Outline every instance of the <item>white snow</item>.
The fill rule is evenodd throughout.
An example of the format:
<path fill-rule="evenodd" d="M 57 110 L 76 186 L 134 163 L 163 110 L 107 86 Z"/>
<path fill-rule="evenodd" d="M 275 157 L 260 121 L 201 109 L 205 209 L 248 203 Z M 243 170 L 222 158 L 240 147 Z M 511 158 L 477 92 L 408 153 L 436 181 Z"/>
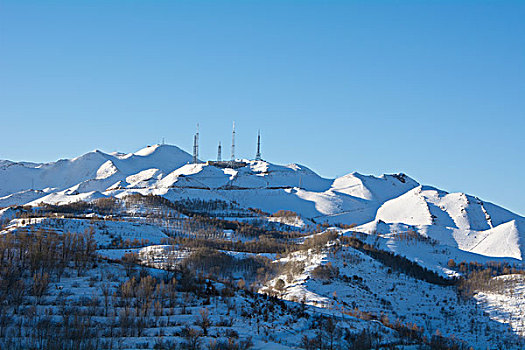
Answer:
<path fill-rule="evenodd" d="M 491 318 L 499 322 L 508 322 L 512 327 L 515 332 L 521 336 L 525 336 L 525 275 L 506 275 L 495 278 L 505 281 L 505 287 L 502 291 L 480 292 L 474 295 L 478 302 L 489 314 Z"/>
<path fill-rule="evenodd" d="M 132 153 L 105 153 L 97 150 L 73 159 L 44 164 L 4 161 L 0 162 L 0 207 L 29 204 L 34 205 L 41 203 L 61 204 L 92 200 L 109 196 L 121 198 L 134 193 L 161 195 L 171 200 L 190 198 L 235 202 L 242 208 L 258 208 L 270 214 L 283 209 L 296 212 L 303 222 L 358 224 L 367 230 L 376 225 L 382 230 L 400 230 L 403 225 L 450 247 L 487 256 L 523 259 L 525 251 L 525 218 L 495 205 L 462 193 L 450 193 L 428 186 L 423 186 L 404 174 L 375 176 L 353 173 L 334 179 L 323 178 L 301 164 L 277 165 L 265 161 L 241 160 L 248 165 L 237 169 L 221 168 L 203 163 L 191 164 L 191 155 L 172 145 L 153 145 Z M 294 225 L 303 225 L 299 220 Z"/>

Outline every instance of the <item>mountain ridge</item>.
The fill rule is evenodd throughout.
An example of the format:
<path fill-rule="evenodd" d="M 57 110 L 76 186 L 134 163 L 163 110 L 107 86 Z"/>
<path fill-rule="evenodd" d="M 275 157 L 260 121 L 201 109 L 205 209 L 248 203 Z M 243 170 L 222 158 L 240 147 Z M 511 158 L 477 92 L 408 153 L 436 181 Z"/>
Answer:
<path fill-rule="evenodd" d="M 172 200 L 190 198 L 232 201 L 246 208 L 255 208 L 271 213 L 281 210 L 293 211 L 310 222 L 321 222 L 363 225 L 375 222 L 405 225 L 423 234 L 463 250 L 496 257 L 507 257 L 522 260 L 525 255 L 525 218 L 499 206 L 464 193 L 450 193 L 418 182 L 405 174 L 364 175 L 354 172 L 332 179 L 322 177 L 307 167 L 299 164 L 278 165 L 266 161 L 242 159 L 246 166 L 234 169 L 225 165 L 220 167 L 205 163 L 191 164 L 192 156 L 177 146 L 167 145 L 153 145 L 131 153 L 107 153 L 96 150 L 75 158 L 46 163 L 0 161 L 0 208 L 16 205 L 63 204 L 82 200 L 87 201 L 107 197 L 123 197 L 135 193 L 160 195 Z"/>

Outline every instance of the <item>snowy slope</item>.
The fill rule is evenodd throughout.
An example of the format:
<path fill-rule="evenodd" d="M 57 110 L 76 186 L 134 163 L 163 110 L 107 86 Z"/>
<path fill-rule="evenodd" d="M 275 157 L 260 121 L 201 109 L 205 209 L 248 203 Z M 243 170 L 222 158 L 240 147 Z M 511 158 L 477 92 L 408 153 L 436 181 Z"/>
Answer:
<path fill-rule="evenodd" d="M 281 298 L 294 301 L 304 301 L 309 304 L 325 308 L 334 313 L 340 310 L 351 310 L 355 313 L 364 310 L 369 313 L 386 316 L 391 322 L 408 319 L 412 324 L 423 325 L 430 336 L 438 329 L 445 335 L 458 337 L 478 349 L 487 348 L 494 334 L 509 334 L 509 330 L 499 319 L 502 315 L 487 317 L 483 311 L 473 301 L 465 302 L 458 298 L 455 289 L 450 286 L 442 286 L 426 283 L 401 273 L 393 272 L 386 266 L 362 252 L 349 247 L 342 247 L 334 253 L 308 251 L 294 254 L 280 261 L 303 263 L 304 268 L 301 274 L 290 276 L 282 275 L 277 277 L 262 288 L 261 293 L 273 289 L 278 278 L 285 282 L 280 294 Z M 329 280 L 316 278 L 312 271 L 320 265 L 330 265 L 338 270 L 338 277 Z M 508 306 L 506 312 L 513 312 L 516 321 L 522 321 L 521 311 L 518 307 L 524 303 L 514 298 L 514 305 Z M 492 297 L 489 301 L 493 307 L 504 308 L 504 303 Z M 480 332 L 487 328 L 489 332 Z M 472 326 L 476 329 L 474 333 Z"/>
<path fill-rule="evenodd" d="M 363 175 L 355 172 L 333 180 L 332 191 L 347 194 L 351 196 L 377 202 L 382 202 L 399 196 L 419 185 L 416 181 L 403 174 L 389 175 L 383 175 L 379 177 Z"/>
<path fill-rule="evenodd" d="M 484 202 L 477 198 L 461 193 L 449 193 L 427 186 L 419 186 L 402 195 L 386 202 L 378 209 L 375 221 L 392 224 L 401 223 L 412 226 L 416 230 L 427 236 L 449 245 L 457 247 L 462 250 L 494 257 L 510 257 L 522 260 L 525 252 L 525 218 L 490 203 Z"/>
<path fill-rule="evenodd" d="M 43 164 L 1 162 L 0 168 L 0 205 L 25 204 L 46 196 L 46 193 L 40 193 L 34 192 L 32 196 L 27 195 L 27 190 L 41 190 L 52 189 L 57 192 L 73 187 L 72 191 L 84 192 L 103 191 L 109 186 L 147 169 L 156 168 L 165 173 L 169 173 L 190 161 L 192 156 L 175 146 L 163 145 L 155 145 L 130 154 L 107 154 L 97 150 L 70 160 L 60 160 L 56 162 Z M 10 195 L 15 195 L 4 202 L 1 200 Z"/>
<path fill-rule="evenodd" d="M 478 292 L 475 297 L 483 308 L 488 311 L 489 316 L 493 319 L 502 322 L 508 321 L 515 333 L 519 334 L 521 337 L 525 337 L 525 277 L 522 275 L 508 275 L 495 277 L 495 279 L 503 280 L 505 284 L 500 292 L 492 291 Z"/>

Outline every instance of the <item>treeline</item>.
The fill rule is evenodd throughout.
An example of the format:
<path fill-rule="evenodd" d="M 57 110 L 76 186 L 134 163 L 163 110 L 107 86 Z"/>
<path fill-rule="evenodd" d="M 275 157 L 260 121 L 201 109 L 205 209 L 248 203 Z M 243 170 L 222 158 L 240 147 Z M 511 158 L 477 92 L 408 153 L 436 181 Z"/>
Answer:
<path fill-rule="evenodd" d="M 232 280 L 234 279 L 234 274 L 241 274 L 249 281 L 262 283 L 275 273 L 276 268 L 270 259 L 260 256 L 235 257 L 231 255 L 214 249 L 206 248 L 198 248 L 191 252 L 190 255 L 182 260 L 181 265 L 198 274 L 209 275 L 215 278 L 226 278 Z"/>
<path fill-rule="evenodd" d="M 472 297 L 477 291 L 494 292 L 499 293 L 505 290 L 505 280 L 495 278 L 490 269 L 485 270 L 473 271 L 466 276 L 460 279 L 458 286 L 458 293 L 465 298 Z"/>
<path fill-rule="evenodd" d="M 324 281 L 328 281 L 333 279 L 339 276 L 339 270 L 337 267 L 333 266 L 331 262 L 330 262 L 325 265 L 319 265 L 312 270 L 311 272 L 311 276 L 315 279 L 319 279 Z"/>
<path fill-rule="evenodd" d="M 301 237 L 305 235 L 305 231 L 293 230 L 282 230 L 283 225 L 278 225 L 259 220 L 250 221 L 226 220 L 218 218 L 201 215 L 193 215 L 190 219 L 186 220 L 185 228 L 187 232 L 191 232 L 196 229 L 206 229 L 212 232 L 217 231 L 230 230 L 234 231 L 236 235 L 240 235 L 246 237 L 250 237 L 269 236 L 278 239 L 289 239 Z M 320 225 L 317 227 L 306 230 L 309 233 L 321 232 L 324 228 Z"/>
<path fill-rule="evenodd" d="M 196 199 L 186 199 L 175 201 L 171 201 L 163 197 L 155 195 L 147 195 L 133 194 L 135 195 L 126 196 L 124 200 L 143 204 L 150 207 L 161 206 L 169 208 L 189 217 L 192 224 L 187 224 L 190 230 L 196 226 L 200 229 L 204 228 L 211 231 L 222 230 L 233 230 L 236 234 L 248 237 L 258 237 L 262 235 L 269 235 L 275 238 L 282 238 L 286 239 L 295 238 L 305 235 L 298 229 L 292 229 L 287 226 L 277 223 L 270 223 L 264 220 L 250 220 L 249 222 L 236 220 L 225 220 L 215 216 L 225 216 L 220 213 L 216 215 L 213 213 L 220 210 L 234 210 L 246 212 L 246 214 L 234 216 L 241 217 L 258 217 L 265 213 L 255 208 L 241 209 L 237 203 L 218 200 L 214 200 L 208 201 Z M 309 226 L 303 231 L 311 233 L 321 232 L 329 226 L 326 224 L 319 224 L 313 227 Z M 286 215 L 294 212 L 282 211 L 277 211 Z M 288 227 L 288 230 L 283 230 L 282 227 Z"/>
<path fill-rule="evenodd" d="M 157 213 L 153 212 L 145 214 L 145 216 L 151 215 L 164 216 L 170 215 L 180 217 L 180 213 L 176 211 L 172 203 L 168 200 L 160 196 L 133 194 L 120 199 L 113 197 L 100 198 L 92 201 L 79 201 L 71 203 L 57 205 L 46 203 L 40 203 L 38 207 L 22 206 L 13 208 L 17 211 L 17 216 L 23 218 L 28 217 L 58 215 L 70 218 L 81 217 L 88 214 L 95 214 L 107 217 L 117 217 L 125 214 L 126 209 L 131 205 L 142 205 L 154 209 L 158 209 Z M 170 213 L 167 209 L 163 213 L 161 208 L 172 209 Z M 176 215 L 171 215 L 174 211 Z"/>
<path fill-rule="evenodd" d="M 444 278 L 435 272 L 425 268 L 414 262 L 404 257 L 391 252 L 379 249 L 372 245 L 363 242 L 355 237 L 347 236 L 343 236 L 339 238 L 343 245 L 352 247 L 368 255 L 394 270 L 401 272 L 415 278 L 434 284 L 447 286 L 456 284 L 456 280 Z"/>
<path fill-rule="evenodd" d="M 505 280 L 495 277 L 514 274 L 525 275 L 525 269 L 519 265 L 506 262 L 488 262 L 483 264 L 478 262 L 469 262 L 463 261 L 457 264 L 453 259 L 449 259 L 448 263 L 448 267 L 463 274 L 457 284 L 457 288 L 458 294 L 464 298 L 472 297 L 475 293 L 480 291 L 500 293 L 506 290 L 508 287 Z"/>
<path fill-rule="evenodd" d="M 242 209 L 237 203 L 220 200 L 183 199 L 175 201 L 171 201 L 161 196 L 149 194 L 148 195 L 134 194 L 125 197 L 126 202 L 137 203 L 152 207 L 164 207 L 169 208 L 187 216 L 192 217 L 196 215 L 217 216 L 228 216 L 228 211 L 232 215 L 238 217 L 251 217 L 256 216 L 253 211 Z"/>
<path fill-rule="evenodd" d="M 296 213 L 296 212 L 288 210 L 278 210 L 278 211 L 274 213 L 271 215 L 272 217 L 283 218 L 292 218 L 300 216 Z"/>
<path fill-rule="evenodd" d="M 485 268 L 474 269 L 460 279 L 458 283 L 458 292 L 462 297 L 467 298 L 471 297 L 477 292 L 484 292 L 501 293 L 510 290 L 515 287 L 509 285 L 509 281 L 496 277 L 512 274 L 518 274 L 522 275 L 525 274 L 525 270 L 507 267 L 502 269 L 495 269 L 485 266 Z"/>
<path fill-rule="evenodd" d="M 394 239 L 397 240 L 409 242 L 422 242 L 430 244 L 432 246 L 436 246 L 439 242 L 427 236 L 422 235 L 416 231 L 412 230 L 408 230 L 406 231 L 398 232 L 394 235 Z"/>
<path fill-rule="evenodd" d="M 176 201 L 171 201 L 163 197 L 155 195 L 149 195 L 133 194 L 121 199 L 127 203 L 141 204 L 147 207 L 167 208 L 190 218 L 183 221 L 183 233 L 191 234 L 194 233 L 205 233 L 211 236 L 215 236 L 223 232 L 223 230 L 232 230 L 238 235 L 257 238 L 262 235 L 270 236 L 279 239 L 287 239 L 300 237 L 305 234 L 297 229 L 291 229 L 287 226 L 277 223 L 269 223 L 264 220 L 238 221 L 240 220 L 226 220 L 215 216 L 225 216 L 217 211 L 235 210 L 244 212 L 245 214 L 236 213 L 236 217 L 259 217 L 256 209 L 251 208 L 246 210 L 239 207 L 237 203 L 218 200 L 207 201 L 198 199 L 184 199 Z M 307 227 L 305 231 L 309 233 L 321 232 L 328 226 L 320 224 L 314 227 Z M 287 227 L 287 230 L 283 230 L 283 227 Z"/>
<path fill-rule="evenodd" d="M 319 224 L 315 226 L 307 226 L 303 230 L 278 223 L 271 223 L 265 220 L 257 219 L 248 221 L 236 220 L 226 220 L 215 216 L 213 211 L 239 207 L 236 203 L 217 200 L 207 201 L 195 199 L 186 199 L 178 201 L 171 201 L 163 197 L 155 195 L 132 194 L 121 199 L 111 197 L 98 199 L 90 202 L 80 201 L 62 205 L 42 204 L 36 208 L 18 207 L 17 216 L 21 218 L 48 217 L 57 216 L 68 218 L 86 218 L 86 215 L 96 214 L 95 221 L 99 215 L 105 220 L 120 221 L 128 214 L 126 210 L 131 206 L 136 205 L 149 209 L 141 213 L 132 212 L 133 216 L 137 215 L 142 216 L 160 226 L 165 226 L 166 234 L 171 236 L 178 235 L 192 235 L 216 238 L 224 235 L 224 230 L 232 230 L 235 235 L 251 238 L 258 238 L 263 235 L 285 240 L 301 237 L 307 234 L 318 233 L 328 228 L 327 224 Z M 246 216 L 259 217 L 259 215 L 254 213 L 255 209 L 241 210 L 252 213 Z M 279 211 L 284 215 L 293 212 Z M 183 215 L 189 218 L 183 219 Z M 241 217 L 246 215 L 236 215 Z"/>
<path fill-rule="evenodd" d="M 56 205 L 45 203 L 41 203 L 38 208 L 34 211 L 37 215 L 45 216 L 51 213 L 56 214 L 63 214 L 67 217 L 67 214 L 73 215 L 94 213 L 103 216 L 114 215 L 120 212 L 121 206 L 121 201 L 113 197 L 109 197 L 105 198 L 100 198 L 89 202 L 85 201 L 81 201 L 65 204 Z"/>
<path fill-rule="evenodd" d="M 188 248 L 198 249 L 199 248 L 210 248 L 220 250 L 227 250 L 239 252 L 254 253 L 265 253 L 286 254 L 298 249 L 299 245 L 295 243 L 277 240 L 270 237 L 263 236 L 258 239 L 254 239 L 247 241 L 220 239 L 206 239 L 198 237 L 173 237 L 163 240 L 163 243 L 173 245 L 179 245 Z"/>
<path fill-rule="evenodd" d="M 447 266 L 452 269 L 462 273 L 468 275 L 474 272 L 486 271 L 486 270 L 490 271 L 490 276 L 496 276 L 514 274 L 525 274 L 525 269 L 521 266 L 517 264 L 511 264 L 507 262 L 499 262 L 493 261 L 485 263 L 473 262 L 469 262 L 463 261 L 457 264 L 453 259 L 449 259 Z"/>
<path fill-rule="evenodd" d="M 212 200 L 190 199 L 181 199 L 183 200 L 174 201 L 173 204 L 177 208 L 182 212 L 183 211 L 195 214 L 202 214 L 213 215 L 216 211 L 218 215 L 224 216 L 225 212 L 229 211 L 236 215 L 252 217 L 254 213 L 244 210 L 234 203 L 221 200 Z"/>
<path fill-rule="evenodd" d="M 336 240 L 340 235 L 335 231 L 329 230 L 322 233 L 315 234 L 305 239 L 302 245 L 299 246 L 299 249 L 304 250 L 314 249 L 315 250 L 323 249 L 328 243 Z"/>
<path fill-rule="evenodd" d="M 338 236 L 337 232 L 331 231 L 316 234 L 308 238 L 301 244 L 292 240 L 276 239 L 270 236 L 264 235 L 259 236 L 258 239 L 253 239 L 248 241 L 221 239 L 206 239 L 198 237 L 172 237 L 163 240 L 163 244 L 178 245 L 188 248 L 210 248 L 218 250 L 227 250 L 239 252 L 254 253 L 271 253 L 285 255 L 295 251 L 312 249 L 317 250 L 323 249 L 329 241 L 334 241 Z"/>

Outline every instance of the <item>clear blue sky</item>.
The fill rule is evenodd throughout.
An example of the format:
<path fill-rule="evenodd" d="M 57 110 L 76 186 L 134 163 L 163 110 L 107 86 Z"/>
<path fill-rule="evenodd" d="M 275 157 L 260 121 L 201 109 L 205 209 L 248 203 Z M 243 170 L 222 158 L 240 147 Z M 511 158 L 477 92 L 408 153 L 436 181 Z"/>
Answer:
<path fill-rule="evenodd" d="M 404 172 L 423 183 L 451 191 L 464 191 L 525 215 L 525 1 L 116 1 L 42 1 L 4 0 L 0 1 L 0 159 L 46 161 L 77 156 L 93 149 L 130 152 L 163 139 L 190 152 L 196 122 L 201 126 L 201 158 L 215 158 L 217 141 L 223 142 L 223 154 L 229 155 L 231 121 L 237 121 L 237 156 L 254 157 L 257 128 L 262 130 L 264 159 L 278 163 L 299 162 L 330 178 L 354 171 L 370 174 Z"/>

